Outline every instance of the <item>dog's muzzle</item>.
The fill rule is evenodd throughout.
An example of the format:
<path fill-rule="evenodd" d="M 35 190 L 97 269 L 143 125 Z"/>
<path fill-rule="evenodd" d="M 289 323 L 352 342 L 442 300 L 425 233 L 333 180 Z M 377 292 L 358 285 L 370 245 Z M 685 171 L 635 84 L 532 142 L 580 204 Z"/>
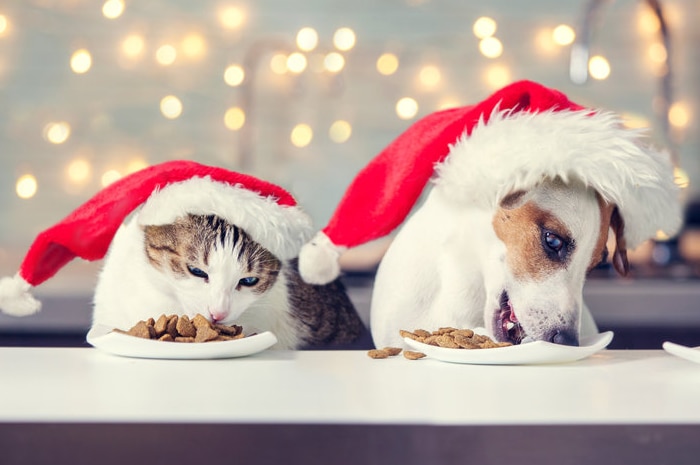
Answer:
<path fill-rule="evenodd" d="M 494 335 L 496 339 L 502 342 L 509 342 L 515 345 L 522 343 L 529 336 L 518 320 L 507 292 L 503 291 L 500 297 L 499 310 L 496 312 L 494 324 Z M 578 336 L 573 331 L 565 329 L 555 329 L 540 337 L 528 339 L 533 340 L 542 340 L 562 345 L 579 346 Z"/>

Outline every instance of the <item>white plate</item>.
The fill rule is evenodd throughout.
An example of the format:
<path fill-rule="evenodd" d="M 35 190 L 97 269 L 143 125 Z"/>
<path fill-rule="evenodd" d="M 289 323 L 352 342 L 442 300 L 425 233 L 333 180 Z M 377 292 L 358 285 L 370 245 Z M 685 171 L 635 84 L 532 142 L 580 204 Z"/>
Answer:
<path fill-rule="evenodd" d="M 663 349 L 669 353 L 676 356 L 693 362 L 700 363 L 700 347 L 693 348 L 666 341 L 662 345 Z"/>
<path fill-rule="evenodd" d="M 404 338 L 405 343 L 414 349 L 423 352 L 429 357 L 442 361 L 467 364 L 511 365 L 526 364 L 539 364 L 573 362 L 587 357 L 605 348 L 611 341 L 613 337 L 613 332 L 609 331 L 581 339 L 581 346 L 569 346 L 540 341 L 536 341 L 523 344 L 498 348 L 482 349 L 460 349 L 444 348 L 425 344 L 409 338 Z"/>
<path fill-rule="evenodd" d="M 250 355 L 266 350 L 277 342 L 276 336 L 270 332 L 265 332 L 235 340 L 203 343 L 185 343 L 167 342 L 145 339 L 114 332 L 109 328 L 102 326 L 95 326 L 87 333 L 87 342 L 101 350 L 115 355 L 140 358 L 165 359 L 213 359 L 242 357 Z"/>

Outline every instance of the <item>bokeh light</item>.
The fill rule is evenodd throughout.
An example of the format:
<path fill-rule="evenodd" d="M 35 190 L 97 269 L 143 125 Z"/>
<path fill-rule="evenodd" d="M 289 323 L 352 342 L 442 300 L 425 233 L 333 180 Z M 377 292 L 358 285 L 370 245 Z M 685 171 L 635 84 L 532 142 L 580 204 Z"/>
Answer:
<path fill-rule="evenodd" d="M 83 184 L 89 180 L 92 171 L 90 163 L 86 159 L 80 158 L 76 158 L 69 163 L 66 168 L 66 175 L 69 181 L 74 184 Z"/>
<path fill-rule="evenodd" d="M 415 99 L 408 97 L 403 97 L 397 101 L 395 108 L 397 116 L 401 119 L 407 120 L 415 117 L 418 112 L 418 104 Z"/>
<path fill-rule="evenodd" d="M 346 27 L 343 27 L 336 30 L 333 37 L 333 43 L 336 48 L 341 51 L 346 51 L 351 50 L 355 46 L 356 40 L 356 36 L 354 31 L 350 28 Z"/>
<path fill-rule="evenodd" d="M 427 88 L 434 88 L 441 82 L 442 76 L 440 69 L 434 65 L 427 65 L 422 67 L 419 74 L 419 80 L 421 84 Z"/>
<path fill-rule="evenodd" d="M 224 28 L 233 30 L 238 29 L 242 26 L 245 21 L 246 17 L 245 12 L 241 8 L 234 6 L 228 6 L 221 10 L 220 11 L 218 17 L 221 24 Z"/>
<path fill-rule="evenodd" d="M 307 66 L 307 60 L 305 55 L 299 52 L 295 52 L 290 54 L 287 58 L 286 62 L 286 66 L 289 71 L 295 74 L 299 74 L 303 72 Z"/>
<path fill-rule="evenodd" d="M 121 47 L 122 52 L 126 57 L 131 59 L 135 59 L 139 57 L 143 54 L 145 47 L 145 42 L 142 36 L 135 34 L 131 34 L 126 37 L 122 42 Z"/>
<path fill-rule="evenodd" d="M 44 127 L 44 138 L 49 142 L 53 144 L 62 144 L 67 141 L 70 136 L 71 132 L 71 126 L 66 122 L 62 121 L 60 122 L 52 122 L 48 124 Z"/>
<path fill-rule="evenodd" d="M 91 55 L 88 50 L 84 49 L 79 49 L 73 53 L 70 60 L 70 64 L 71 70 L 77 74 L 81 74 L 85 73 L 91 69 L 92 63 L 92 59 Z"/>
<path fill-rule="evenodd" d="M 685 103 L 681 102 L 674 102 L 669 109 L 668 115 L 669 123 L 673 126 L 677 128 L 684 128 L 688 127 L 691 119 L 689 107 Z"/>
<path fill-rule="evenodd" d="M 32 174 L 26 174 L 19 177 L 16 182 L 15 189 L 17 196 L 22 199 L 29 199 L 35 196 L 37 192 L 38 188 L 38 183 L 36 179 Z"/>
<path fill-rule="evenodd" d="M 495 20 L 489 17 L 480 17 L 474 22 L 473 27 L 473 33 L 477 38 L 482 39 L 493 36 L 497 29 L 497 24 Z"/>
<path fill-rule="evenodd" d="M 271 57 L 270 62 L 270 68 L 275 74 L 282 75 L 288 72 L 287 61 L 288 57 L 282 53 L 276 53 Z"/>
<path fill-rule="evenodd" d="M 172 95 L 168 95 L 161 100 L 160 105 L 160 110 L 162 114 L 165 118 L 172 119 L 176 119 L 182 114 L 183 108 L 182 102 L 177 97 Z"/>
<path fill-rule="evenodd" d="M 510 83 L 512 79 L 510 69 L 506 66 L 501 64 L 498 64 L 487 67 L 484 74 L 484 79 L 487 85 L 492 89 L 498 89 L 503 87 Z"/>
<path fill-rule="evenodd" d="M 571 26 L 564 24 L 562 24 L 555 27 L 552 32 L 552 39 L 557 45 L 564 46 L 572 44 L 574 41 L 576 36 L 575 32 Z"/>
<path fill-rule="evenodd" d="M 479 42 L 479 49 L 482 54 L 483 55 L 488 58 L 495 58 L 500 57 L 503 51 L 503 47 L 500 40 L 494 37 L 486 37 Z"/>
<path fill-rule="evenodd" d="M 378 59 L 376 63 L 376 67 L 378 72 L 383 75 L 390 75 L 394 74 L 397 70 L 399 66 L 399 59 L 395 54 L 391 53 L 383 53 Z"/>
<path fill-rule="evenodd" d="M 181 45 L 181 50 L 183 55 L 189 58 L 193 59 L 197 59 L 202 57 L 206 52 L 207 45 L 204 37 L 197 33 L 190 33 L 182 40 Z"/>
<path fill-rule="evenodd" d="M 611 72 L 611 68 L 609 62 L 604 56 L 597 55 L 590 58 L 588 65 L 589 71 L 591 77 L 597 80 L 603 80 L 608 78 Z"/>
<path fill-rule="evenodd" d="M 104 17 L 110 19 L 115 19 L 121 16 L 125 9 L 125 5 L 123 0 L 108 0 L 103 3 L 102 12 Z"/>
<path fill-rule="evenodd" d="M 174 63 L 177 57 L 177 51 L 175 47 L 168 44 L 166 44 L 159 47 L 156 52 L 156 60 L 159 64 L 164 66 L 168 66 Z"/>
<path fill-rule="evenodd" d="M 5 15 L 0 15 L 0 37 L 4 35 L 8 32 L 9 26 L 9 21 Z"/>
<path fill-rule="evenodd" d="M 296 42 L 297 46 L 300 50 L 308 52 L 313 50 L 317 47 L 319 39 L 318 34 L 316 30 L 310 27 L 305 27 L 300 29 L 296 37 Z"/>
<path fill-rule="evenodd" d="M 111 184 L 120 179 L 122 175 L 119 171 L 114 169 L 106 170 L 102 175 L 100 179 L 100 183 L 103 188 Z"/>
<path fill-rule="evenodd" d="M 227 85 L 234 87 L 239 86 L 243 82 L 245 77 L 245 73 L 243 67 L 237 64 L 234 64 L 227 67 L 224 73 L 224 80 Z"/>
<path fill-rule="evenodd" d="M 329 137 L 333 142 L 338 143 L 343 143 L 347 141 L 350 137 L 352 133 L 352 127 L 350 123 L 344 120 L 338 120 L 333 122 L 329 129 Z"/>
<path fill-rule="evenodd" d="M 237 107 L 231 107 L 225 112 L 224 119 L 224 123 L 227 128 L 234 131 L 242 128 L 245 123 L 245 112 L 241 108 Z"/>
<path fill-rule="evenodd" d="M 295 147 L 301 148 L 305 147 L 309 145 L 313 138 L 313 132 L 312 128 L 308 124 L 300 123 L 295 126 L 292 130 L 290 135 L 290 139 L 292 143 Z"/>
<path fill-rule="evenodd" d="M 335 73 L 340 72 L 344 68 L 345 64 L 345 59 L 340 53 L 336 52 L 332 52 L 327 54 L 324 58 L 324 68 L 331 73 Z"/>

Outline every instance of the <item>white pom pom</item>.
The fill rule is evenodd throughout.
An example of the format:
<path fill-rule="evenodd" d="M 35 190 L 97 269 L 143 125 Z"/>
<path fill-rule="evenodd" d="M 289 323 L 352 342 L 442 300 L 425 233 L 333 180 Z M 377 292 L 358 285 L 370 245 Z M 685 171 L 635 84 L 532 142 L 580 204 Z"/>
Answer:
<path fill-rule="evenodd" d="M 7 314 L 15 316 L 25 316 L 33 314 L 39 311 L 41 307 L 41 303 L 32 296 L 29 292 L 31 285 L 18 274 L 13 277 L 7 277 L 0 279 L 0 310 Z"/>
<path fill-rule="evenodd" d="M 308 283 L 320 285 L 328 283 L 338 277 L 340 273 L 340 266 L 338 262 L 340 255 L 346 248 L 334 245 L 328 237 L 322 232 L 318 232 L 314 238 L 302 247 L 299 256 L 299 270 L 302 278 Z"/>

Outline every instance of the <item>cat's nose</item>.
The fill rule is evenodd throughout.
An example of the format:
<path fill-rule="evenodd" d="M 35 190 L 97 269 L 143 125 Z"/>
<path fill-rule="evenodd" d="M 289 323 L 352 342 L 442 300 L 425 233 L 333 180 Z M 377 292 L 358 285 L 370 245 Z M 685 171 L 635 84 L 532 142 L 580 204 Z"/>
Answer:
<path fill-rule="evenodd" d="M 210 315 L 213 323 L 216 323 L 225 319 L 228 313 L 224 312 L 220 312 L 214 311 L 215 312 L 210 312 Z"/>

